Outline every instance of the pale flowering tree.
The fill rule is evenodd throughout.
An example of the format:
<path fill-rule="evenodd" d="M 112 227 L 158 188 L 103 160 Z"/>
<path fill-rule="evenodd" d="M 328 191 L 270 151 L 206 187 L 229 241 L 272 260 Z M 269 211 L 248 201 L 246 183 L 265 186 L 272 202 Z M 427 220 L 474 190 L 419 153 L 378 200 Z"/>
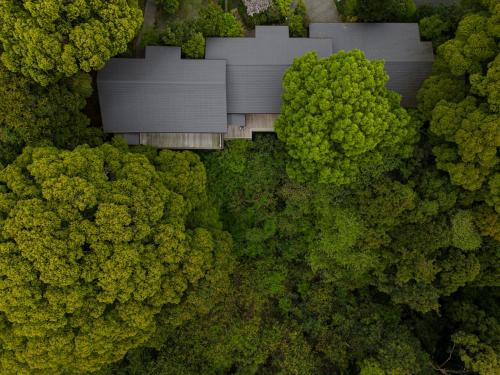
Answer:
<path fill-rule="evenodd" d="M 266 10 L 271 6 L 272 2 L 272 0 L 243 0 L 243 2 L 247 10 L 247 15 L 251 16 L 255 14 L 260 13 Z"/>

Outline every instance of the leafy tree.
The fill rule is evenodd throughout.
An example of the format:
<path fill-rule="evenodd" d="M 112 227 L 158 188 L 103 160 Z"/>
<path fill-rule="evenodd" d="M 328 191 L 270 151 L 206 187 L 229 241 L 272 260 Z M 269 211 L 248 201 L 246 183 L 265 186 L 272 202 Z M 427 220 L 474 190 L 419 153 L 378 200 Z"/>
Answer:
<path fill-rule="evenodd" d="M 207 7 L 201 9 L 197 19 L 186 21 L 175 21 L 166 26 L 159 37 L 163 45 L 181 46 L 183 55 L 188 58 L 203 58 L 205 51 L 205 37 L 235 37 L 243 35 L 244 29 L 241 23 L 233 14 L 224 12 L 218 5 L 210 3 Z"/>
<path fill-rule="evenodd" d="M 209 3 L 207 7 L 201 9 L 195 23 L 194 27 L 206 37 L 236 37 L 243 36 L 244 32 L 243 24 L 232 14 L 224 11 L 221 7 L 215 4 Z"/>
<path fill-rule="evenodd" d="M 453 76 L 444 74 L 437 75 L 433 75 L 426 79 L 417 93 L 417 107 L 426 120 L 430 120 L 432 116 L 432 111 L 441 100 L 445 100 L 448 102 L 457 103 L 464 99 L 465 93 L 465 83 Z"/>
<path fill-rule="evenodd" d="M 10 72 L 0 65 L 0 138 L 3 143 L 19 146 L 26 144 L 31 145 L 47 141 L 59 147 L 72 148 L 79 144 L 86 143 L 96 144 L 100 143 L 100 129 L 88 127 L 90 120 L 81 112 L 86 104 L 86 100 L 92 92 L 90 76 L 82 73 L 64 81 L 44 87 L 35 84 L 28 78 Z"/>
<path fill-rule="evenodd" d="M 133 154 L 121 143 L 93 148 L 81 145 L 72 151 L 63 151 L 52 147 L 26 148 L 18 159 L 0 172 L 0 255 L 0 273 L 3 286 L 0 291 L 0 374 L 75 374 L 93 371 L 120 359 L 131 349 L 146 343 L 159 328 L 175 327 L 201 314 L 206 314 L 226 288 L 232 265 L 230 253 L 230 236 L 222 231 L 208 203 L 205 191 L 205 171 L 197 156 L 188 152 L 136 150 Z"/>
<path fill-rule="evenodd" d="M 479 13 L 465 16 L 460 22 L 457 29 L 455 38 L 450 40 L 443 44 L 438 48 L 438 53 L 447 63 L 451 72 L 455 75 L 462 75 L 466 73 L 477 73 L 482 71 L 482 63 L 486 62 L 494 58 L 498 51 L 495 39 L 500 36 L 500 32 L 494 23 L 495 16 L 488 17 L 487 15 Z M 500 3 L 493 11 L 500 13 Z"/>
<path fill-rule="evenodd" d="M 18 72 L 44 86 L 63 78 L 72 76 L 80 70 L 87 72 L 100 68 L 113 56 L 126 51 L 128 42 L 133 38 L 142 22 L 142 15 L 139 9 L 130 5 L 127 0 L 75 0 L 62 2 L 57 0 L 36 1 L 26 0 L 21 1 L 7 0 L 0 3 L 0 41 L 3 45 L 2 60 L 6 68 L 13 72 Z"/>
<path fill-rule="evenodd" d="M 328 58 L 318 60 L 313 51 L 297 59 L 286 72 L 283 79 L 284 88 L 282 110 L 275 127 L 279 139 L 283 141 L 287 147 L 291 159 L 286 169 L 292 178 L 298 181 L 316 180 L 323 183 L 333 183 L 339 185 L 351 183 L 358 178 L 361 170 L 383 164 L 385 159 L 396 157 L 408 157 L 412 151 L 412 144 L 416 138 L 416 130 L 407 112 L 399 106 L 399 95 L 384 88 L 388 78 L 384 70 L 382 61 L 369 62 L 361 51 L 355 50 L 347 53 L 342 51 Z"/>
<path fill-rule="evenodd" d="M 483 111 L 481 107 L 477 107 L 476 99 L 470 96 L 458 104 L 441 101 L 434 109 L 431 122 L 430 131 L 444 140 L 432 149 L 436 157 L 437 167 L 446 171 L 450 174 L 452 183 L 459 185 L 468 190 L 474 191 L 480 189 L 484 186 L 486 190 L 491 190 L 492 187 L 490 183 L 495 181 L 499 163 L 497 150 L 500 145 L 500 118 L 498 114 L 491 114 Z"/>

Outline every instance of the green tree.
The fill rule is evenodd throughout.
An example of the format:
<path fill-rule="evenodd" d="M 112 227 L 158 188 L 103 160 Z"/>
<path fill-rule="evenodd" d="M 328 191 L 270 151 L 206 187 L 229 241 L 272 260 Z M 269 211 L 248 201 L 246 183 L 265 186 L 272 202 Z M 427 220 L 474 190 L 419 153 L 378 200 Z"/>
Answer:
<path fill-rule="evenodd" d="M 108 364 L 119 360 L 131 349 L 146 343 L 160 327 L 175 327 L 201 314 L 206 314 L 226 289 L 232 266 L 229 235 L 221 230 L 213 211 L 208 203 L 205 191 L 205 171 L 197 156 L 189 152 L 153 151 L 130 153 L 123 144 L 116 142 L 115 146 L 108 144 L 95 148 L 80 146 L 72 151 L 63 151 L 52 147 L 26 148 L 19 158 L 0 172 L 0 273 L 3 286 L 0 290 L 0 374 L 75 374 L 95 371 Z"/>
<path fill-rule="evenodd" d="M 88 127 L 90 120 L 81 112 L 86 104 L 86 99 L 92 94 L 91 80 L 88 74 L 81 73 L 73 77 L 45 87 L 39 86 L 26 77 L 10 72 L 0 65 L 0 140 L 5 143 L 20 146 L 25 144 L 34 145 L 45 141 L 59 147 L 72 148 L 82 143 L 100 144 L 100 129 Z"/>
<path fill-rule="evenodd" d="M 280 116 L 275 124 L 276 134 L 285 144 L 291 159 L 286 169 L 292 178 L 298 181 L 316 180 L 323 183 L 333 183 L 339 185 L 351 183 L 359 177 L 360 171 L 383 165 L 387 158 L 408 157 L 412 151 L 412 145 L 417 137 L 417 131 L 407 112 L 399 106 L 399 95 L 385 88 L 388 77 L 384 70 L 382 61 L 368 61 L 360 50 L 355 50 L 347 53 L 342 51 L 328 58 L 318 60 L 313 51 L 297 59 L 286 72 L 283 79 L 284 91 L 282 97 L 283 102 Z"/>
<path fill-rule="evenodd" d="M 17 1 L 7 0 L 0 3 L 0 41 L 3 45 L 2 60 L 7 69 L 21 74 L 44 86 L 63 78 L 72 76 L 80 70 L 87 72 L 101 68 L 111 57 L 126 51 L 128 42 L 132 40 L 142 22 L 142 13 L 137 7 L 129 5 L 128 0 L 75 0 L 62 2 L 57 0 L 34 1 L 30 0 Z"/>
<path fill-rule="evenodd" d="M 207 7 L 201 9 L 195 23 L 194 27 L 203 34 L 204 37 L 239 37 L 244 35 L 244 29 L 242 23 L 232 14 L 224 11 L 221 7 L 210 2 Z"/>
<path fill-rule="evenodd" d="M 498 52 L 498 48 L 494 38 L 500 37 L 500 30 L 495 24 L 495 19 L 499 16 L 494 14 L 489 17 L 486 14 L 479 13 L 467 15 L 460 21 L 454 38 L 442 44 L 437 51 L 448 65 L 450 70 L 453 74 L 458 76 L 467 73 L 478 73 L 482 72 L 482 64 L 495 58 Z M 494 10 L 497 14 L 500 13 L 500 3 Z"/>

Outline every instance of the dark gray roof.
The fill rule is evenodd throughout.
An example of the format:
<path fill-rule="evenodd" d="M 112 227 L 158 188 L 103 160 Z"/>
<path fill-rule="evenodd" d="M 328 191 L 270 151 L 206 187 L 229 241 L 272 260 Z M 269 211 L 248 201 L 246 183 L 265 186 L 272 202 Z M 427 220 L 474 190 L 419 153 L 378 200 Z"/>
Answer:
<path fill-rule="evenodd" d="M 433 57 L 432 44 L 429 42 L 421 42 L 420 39 L 418 24 L 414 23 L 314 23 L 310 25 L 310 38 L 328 38 L 332 40 L 334 53 L 343 50 L 351 50 L 356 48 L 362 50 L 368 59 L 383 59 L 386 61 L 424 61 L 433 62 Z"/>
<path fill-rule="evenodd" d="M 434 58 L 431 42 L 421 42 L 417 23 L 316 23 L 310 25 L 310 38 L 327 38 L 332 41 L 333 51 L 359 49 L 363 51 L 368 59 L 383 59 L 385 63 L 385 69 L 390 77 L 387 87 L 402 95 L 402 105 L 408 107 L 414 107 L 416 103 L 416 93 L 423 82 L 431 72 Z"/>
<path fill-rule="evenodd" d="M 226 63 L 222 60 L 193 60 L 181 59 L 179 47 L 146 47 L 146 59 L 129 59 L 117 58 L 111 59 L 99 73 L 97 80 L 104 131 L 116 133 L 141 132 L 205 132 L 224 133 L 227 128 L 226 92 Z"/>
<path fill-rule="evenodd" d="M 306 52 L 315 50 L 320 57 L 326 57 L 332 54 L 332 45 L 330 40 L 302 38 L 289 38 L 288 26 L 256 26 L 256 38 L 206 38 L 206 59 L 224 59 L 227 63 L 227 102 L 228 113 L 279 113 L 281 102 L 281 85 L 283 72 L 292 63 L 294 58 L 302 56 Z"/>

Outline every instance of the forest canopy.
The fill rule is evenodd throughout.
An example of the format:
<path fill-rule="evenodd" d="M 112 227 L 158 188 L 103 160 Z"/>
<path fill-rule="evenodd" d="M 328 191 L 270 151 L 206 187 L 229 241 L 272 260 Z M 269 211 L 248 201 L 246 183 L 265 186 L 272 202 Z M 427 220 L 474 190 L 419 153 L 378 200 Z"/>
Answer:
<path fill-rule="evenodd" d="M 417 94 L 417 109 L 401 108 L 399 95 L 386 89 L 388 77 L 382 61 L 369 61 L 361 51 L 342 52 L 321 60 L 311 52 L 297 59 L 284 75 L 283 110 L 275 126 L 277 134 L 255 134 L 252 140 L 231 140 L 219 151 L 160 150 L 144 146 L 127 146 L 125 140 L 103 134 L 93 73 L 114 56 L 141 56 L 141 44 L 181 45 L 183 57 L 202 58 L 205 36 L 239 37 L 252 32 L 255 24 L 289 25 L 291 36 L 307 36 L 308 11 L 303 1 L 280 0 L 230 1 L 200 0 L 159 0 L 153 29 L 139 31 L 145 2 L 132 0 L 1 1 L 0 9 L 0 375 L 356 375 L 496 375 L 500 373 L 500 175 L 499 0 L 466 0 L 450 5 L 416 7 L 412 0 L 335 0 L 338 10 L 350 21 L 420 22 L 421 37 L 431 42 L 436 54 L 433 70 Z"/>
<path fill-rule="evenodd" d="M 142 153 L 128 151 L 125 146 L 106 144 L 95 149 L 82 145 L 71 151 L 61 151 L 53 147 L 25 148 L 18 159 L 0 172 L 0 275 L 2 282 L 0 302 L 0 320 L 1 374 L 48 374 L 81 373 L 97 370 L 122 358 L 130 350 L 147 342 L 158 329 L 158 315 L 162 312 L 162 328 L 178 325 L 208 311 L 227 282 L 231 266 L 231 238 L 221 230 L 216 217 L 211 219 L 205 191 L 205 169 L 195 154 L 169 151 Z"/>
<path fill-rule="evenodd" d="M 142 22 L 142 13 L 136 6 L 131 6 L 127 0 L 84 0 L 63 2 L 56 0 L 33 1 L 29 0 L 18 1 L 7 0 L 0 3 L 0 41 L 3 46 L 1 59 L 6 68 L 14 72 L 18 72 L 44 86 L 65 77 L 69 77 L 80 71 L 88 72 L 101 68 L 107 60 L 118 54 L 126 51 L 128 42 L 135 36 Z"/>

